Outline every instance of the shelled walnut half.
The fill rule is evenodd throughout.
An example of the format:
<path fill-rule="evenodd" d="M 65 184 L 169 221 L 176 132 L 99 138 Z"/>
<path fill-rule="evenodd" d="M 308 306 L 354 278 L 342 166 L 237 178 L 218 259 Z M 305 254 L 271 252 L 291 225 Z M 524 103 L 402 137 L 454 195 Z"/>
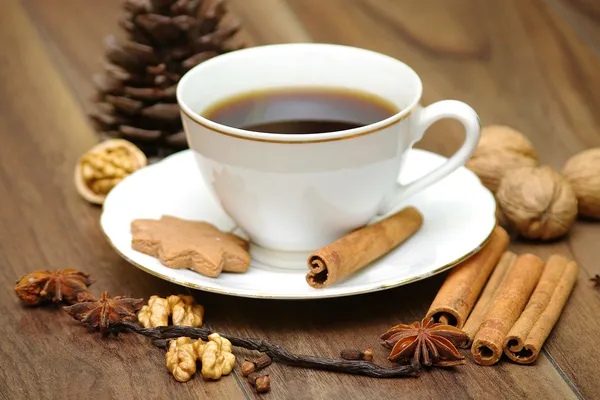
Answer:
<path fill-rule="evenodd" d="M 158 296 L 151 296 L 147 305 L 144 305 L 138 313 L 137 317 L 139 322 L 145 327 L 149 327 L 168 326 L 169 315 L 170 313 L 169 305 L 166 299 L 161 298 Z"/>
<path fill-rule="evenodd" d="M 199 356 L 199 351 L 204 345 L 200 339 L 193 343 L 189 337 L 181 337 L 171 341 L 166 357 L 166 364 L 167 368 L 178 382 L 184 382 L 189 381 L 196 371 L 196 362 Z"/>
<path fill-rule="evenodd" d="M 126 177 L 135 171 L 147 165 L 147 159 L 143 152 L 133 144 L 123 139 L 112 139 L 103 142 L 95 146 L 87 152 L 80 158 L 75 170 L 75 184 L 78 192 L 83 198 L 92 203 L 97 204 L 102 204 L 108 192 Z"/>
<path fill-rule="evenodd" d="M 168 303 L 173 325 L 186 326 L 202 326 L 203 323 L 204 309 L 202 305 L 196 304 L 192 296 L 178 295 L 172 295 L 166 298 Z"/>
<path fill-rule="evenodd" d="M 223 376 L 231 373 L 235 364 L 235 356 L 232 352 L 232 346 L 230 341 L 222 337 L 218 333 L 214 333 L 208 336 L 208 342 L 204 342 L 200 339 L 194 342 L 188 337 L 181 337 L 171 340 L 168 351 L 166 355 L 166 367 L 173 375 L 176 380 L 180 382 L 185 382 L 191 379 L 196 372 L 196 361 L 200 361 L 202 366 L 201 373 L 204 379 L 218 380 Z"/>
<path fill-rule="evenodd" d="M 196 304 L 193 297 L 179 294 L 169 296 L 165 299 L 158 296 L 151 296 L 146 306 L 145 304 L 138 314 L 138 321 L 146 328 L 164 326 L 168 326 L 170 321 L 172 325 L 198 327 L 203 325 L 204 309 L 202 305 Z"/>
<path fill-rule="evenodd" d="M 232 346 L 230 341 L 222 337 L 218 333 L 214 333 L 208 336 L 208 342 L 204 344 L 199 352 L 199 356 L 202 363 L 202 370 L 201 370 L 203 378 L 208 379 L 218 380 L 224 375 L 228 375 L 232 370 L 235 364 L 235 357 L 232 353 Z"/>

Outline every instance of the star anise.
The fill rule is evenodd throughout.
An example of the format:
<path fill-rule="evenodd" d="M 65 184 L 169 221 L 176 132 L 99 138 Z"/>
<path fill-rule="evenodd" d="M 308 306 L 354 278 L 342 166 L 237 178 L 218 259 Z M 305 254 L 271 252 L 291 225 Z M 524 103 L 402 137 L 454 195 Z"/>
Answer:
<path fill-rule="evenodd" d="M 110 327 L 116 323 L 124 321 L 136 321 L 136 313 L 140 310 L 144 303 L 144 299 L 137 299 L 121 296 L 110 298 L 108 292 L 104 291 L 99 300 L 91 298 L 84 299 L 79 303 L 63 308 L 71 317 L 82 322 L 90 331 L 94 331 L 98 330 L 105 336 L 112 332 L 119 333 Z"/>
<path fill-rule="evenodd" d="M 93 283 L 88 274 L 72 269 L 63 269 L 54 271 L 37 271 L 24 276 L 16 282 L 15 291 L 19 298 L 27 305 L 37 305 L 47 302 L 53 302 L 57 303 L 62 302 L 73 304 L 77 302 L 77 298 L 80 293 L 88 293 L 88 286 Z"/>
<path fill-rule="evenodd" d="M 402 324 L 394 326 L 381 336 L 383 346 L 393 348 L 388 358 L 392 362 L 404 363 L 409 362 L 415 365 L 436 366 L 445 367 L 466 364 L 466 360 L 459 352 L 455 346 L 459 346 L 468 340 L 467 334 L 455 327 L 434 322 L 432 318 L 426 318 L 419 322 L 415 322 L 409 325 Z"/>
<path fill-rule="evenodd" d="M 600 288 L 600 275 L 596 274 L 593 278 L 590 278 L 590 282 L 591 280 L 594 284 L 595 289 L 596 288 Z"/>

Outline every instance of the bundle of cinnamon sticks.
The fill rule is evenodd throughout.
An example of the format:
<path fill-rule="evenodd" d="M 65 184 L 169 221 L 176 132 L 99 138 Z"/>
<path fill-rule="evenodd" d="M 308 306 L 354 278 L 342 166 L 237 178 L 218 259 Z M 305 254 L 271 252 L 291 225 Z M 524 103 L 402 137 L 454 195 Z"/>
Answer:
<path fill-rule="evenodd" d="M 470 340 L 464 347 L 470 347 L 474 360 L 481 365 L 493 365 L 499 361 L 503 353 L 511 360 L 521 364 L 530 364 L 536 360 L 546 339 L 557 321 L 577 280 L 578 268 L 576 263 L 560 255 L 552 255 L 546 262 L 532 254 L 517 255 L 507 250 L 509 240 L 508 234 L 500 227 L 496 227 L 488 244 L 477 254 L 453 269 L 441 287 L 427 314 L 435 320 L 458 327 L 468 334 Z"/>
<path fill-rule="evenodd" d="M 516 363 L 529 364 L 536 360 L 545 341 L 556 323 L 577 280 L 578 268 L 576 263 L 560 255 L 553 255 L 545 262 L 534 254 L 517 255 L 507 250 L 510 237 L 502 227 L 496 226 L 488 243 L 476 254 L 453 269 L 441 287 L 426 316 L 444 324 L 455 326 L 467 333 L 469 340 L 463 347 L 470 348 L 475 361 L 482 365 L 492 365 L 499 361 L 503 353 Z M 375 224 L 361 228 L 316 251 L 308 260 L 309 271 L 306 277 L 308 284 L 315 288 L 324 288 L 356 272 L 404 242 L 417 232 L 423 223 L 423 216 L 415 207 L 409 207 Z"/>

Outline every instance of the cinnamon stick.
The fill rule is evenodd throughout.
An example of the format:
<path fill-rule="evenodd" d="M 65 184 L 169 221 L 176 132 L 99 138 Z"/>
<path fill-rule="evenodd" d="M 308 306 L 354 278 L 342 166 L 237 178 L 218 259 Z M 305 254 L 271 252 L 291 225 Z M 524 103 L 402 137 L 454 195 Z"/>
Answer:
<path fill-rule="evenodd" d="M 513 325 L 519 317 L 533 290 L 538 282 L 545 263 L 537 256 L 530 254 L 525 254 L 518 257 L 498 291 L 496 298 L 479 330 L 475 336 L 471 350 L 474 360 L 480 365 L 493 365 L 499 360 L 502 354 L 504 339 Z"/>
<path fill-rule="evenodd" d="M 578 267 L 576 263 L 560 255 L 552 255 L 548 260 L 541 277 L 525 309 L 504 340 L 504 353 L 512 360 L 521 364 L 530 364 L 536 360 L 546 339 L 557 321 L 576 282 L 578 273 Z"/>
<path fill-rule="evenodd" d="M 318 250 L 309 257 L 308 266 L 310 270 L 306 276 L 307 283 L 314 288 L 324 288 L 344 278 L 366 266 L 373 261 L 387 253 L 402 243 L 418 231 L 423 221 L 423 215 L 414 207 L 407 207 L 397 213 L 378 222 L 359 229 Z"/>
<path fill-rule="evenodd" d="M 453 269 L 447 277 L 431 305 L 426 317 L 432 317 L 435 321 L 462 328 L 467 318 L 492 271 L 509 244 L 509 236 L 502 227 L 498 226 L 494 229 L 490 241 L 476 254 Z"/>
<path fill-rule="evenodd" d="M 470 348 L 473 340 L 479 329 L 481 324 L 485 318 L 498 292 L 499 288 L 506 277 L 511 266 L 518 257 L 514 252 L 507 251 L 503 255 L 494 270 L 473 309 L 469 315 L 462 329 L 468 336 L 468 341 L 463 344 L 462 348 Z"/>

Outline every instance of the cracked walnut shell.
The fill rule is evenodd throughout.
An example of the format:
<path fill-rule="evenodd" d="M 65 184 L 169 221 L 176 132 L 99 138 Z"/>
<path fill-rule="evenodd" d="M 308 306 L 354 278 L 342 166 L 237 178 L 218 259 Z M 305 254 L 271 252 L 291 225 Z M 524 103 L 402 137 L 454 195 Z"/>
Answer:
<path fill-rule="evenodd" d="M 147 159 L 143 152 L 133 144 L 123 139 L 112 139 L 103 142 L 95 146 L 87 152 L 80 158 L 75 170 L 75 184 L 78 192 L 83 198 L 92 203 L 97 204 L 102 204 L 106 196 L 110 190 L 126 177 L 135 171 L 147 165 Z"/>
<path fill-rule="evenodd" d="M 586 150 L 577 154 L 569 159 L 565 165 L 563 170 L 563 174 L 572 187 L 578 200 L 578 209 L 581 216 L 591 218 L 600 219 L 600 147 Z"/>
<path fill-rule="evenodd" d="M 232 353 L 232 346 L 230 341 L 221 337 L 218 333 L 214 333 L 208 336 L 209 341 L 201 347 L 200 356 L 202 364 L 202 374 L 203 378 L 217 380 L 223 375 L 228 375 L 232 370 L 235 364 L 235 357 Z"/>
<path fill-rule="evenodd" d="M 577 199 L 573 190 L 567 180 L 561 175 L 548 166 L 541 167 L 525 167 L 508 171 L 501 181 L 500 186 L 496 194 L 499 205 L 508 223 L 526 238 L 548 240 L 557 238 L 567 233 L 577 217 Z"/>
<path fill-rule="evenodd" d="M 467 161 L 466 166 L 478 176 L 484 186 L 494 193 L 498 190 L 498 187 L 503 176 L 508 170 L 526 166 L 533 167 L 538 164 L 538 156 L 531 142 L 521 133 L 511 128 L 504 126 L 493 125 L 482 128 L 480 141 L 471 158 Z"/>

